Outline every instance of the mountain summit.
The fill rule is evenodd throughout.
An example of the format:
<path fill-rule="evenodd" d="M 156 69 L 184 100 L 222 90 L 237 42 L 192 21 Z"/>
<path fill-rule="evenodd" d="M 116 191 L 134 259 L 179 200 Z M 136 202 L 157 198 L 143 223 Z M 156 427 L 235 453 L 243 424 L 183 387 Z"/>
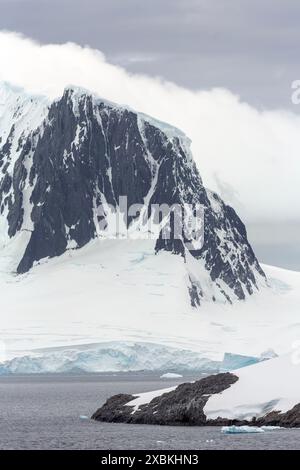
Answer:
<path fill-rule="evenodd" d="M 175 237 L 174 226 L 170 224 L 169 238 L 162 237 L 163 227 L 161 218 L 157 223 L 153 251 L 158 257 L 163 250 L 181 257 L 186 269 L 186 284 L 192 306 L 200 305 L 202 299 L 230 302 L 247 298 L 265 284 L 265 276 L 248 241 L 245 227 L 232 207 L 225 204 L 216 193 L 207 190 L 204 186 L 189 149 L 189 139 L 179 130 L 145 115 L 106 101 L 84 90 L 71 87 L 66 89 L 61 97 L 52 102 L 43 97 L 29 95 L 4 83 L 0 87 L 0 242 L 4 251 L 9 249 L 13 260 L 10 268 L 21 275 L 46 258 L 58 257 L 70 250 L 80 249 L 93 240 L 102 239 L 113 212 L 120 209 L 120 200 L 125 197 L 129 206 L 137 205 L 141 207 L 136 215 L 129 215 L 125 223 L 128 230 L 135 226 L 140 231 L 145 221 L 151 218 L 150 206 L 180 207 L 200 205 L 203 209 L 203 241 L 199 247 L 191 247 L 187 236 Z"/>

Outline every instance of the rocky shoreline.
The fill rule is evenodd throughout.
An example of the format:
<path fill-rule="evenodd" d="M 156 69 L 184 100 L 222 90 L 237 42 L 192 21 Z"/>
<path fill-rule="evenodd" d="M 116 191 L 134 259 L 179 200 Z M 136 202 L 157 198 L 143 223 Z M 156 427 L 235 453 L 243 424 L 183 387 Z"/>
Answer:
<path fill-rule="evenodd" d="M 300 427 L 300 403 L 295 406 L 290 410 L 284 413 L 277 411 L 272 411 L 261 417 L 248 420 L 228 419 L 221 416 L 215 419 L 207 419 L 204 412 L 204 408 L 210 396 L 222 392 L 238 381 L 239 377 L 231 373 L 219 373 L 221 374 L 212 375 L 192 383 L 185 383 L 181 384 L 171 391 L 167 392 L 155 397 L 147 403 L 141 405 L 137 407 L 129 403 L 136 399 L 136 396 L 125 394 L 120 394 L 113 396 L 107 400 L 105 404 L 92 415 L 93 420 L 105 422 L 161 425 L 184 426 L 227 426 L 236 425 L 265 426 Z"/>

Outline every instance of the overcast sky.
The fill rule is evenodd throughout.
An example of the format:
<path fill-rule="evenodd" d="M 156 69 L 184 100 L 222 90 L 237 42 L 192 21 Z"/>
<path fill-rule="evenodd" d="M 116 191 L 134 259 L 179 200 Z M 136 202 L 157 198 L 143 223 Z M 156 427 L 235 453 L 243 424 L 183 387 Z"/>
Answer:
<path fill-rule="evenodd" d="M 148 2 L 139 0 L 1 0 L 0 29 L 18 31 L 46 43 L 72 41 L 100 49 L 111 62 L 126 66 L 127 70 L 162 76 L 184 86 L 195 89 L 217 86 L 225 87 L 240 95 L 242 99 L 259 107 L 290 107 L 290 83 L 299 77 L 300 11 L 300 0 L 152 0 Z"/>
<path fill-rule="evenodd" d="M 299 55 L 300 33 L 300 2 L 295 0 L 153 0 L 146 2 L 139 0 L 0 0 L 0 29 L 19 32 L 44 44 L 72 42 L 98 49 L 105 54 L 107 62 L 122 67 L 125 71 L 164 79 L 173 82 L 181 87 L 174 100 L 183 95 L 183 87 L 194 92 L 196 106 L 202 106 L 214 123 L 216 116 L 211 110 L 216 101 L 215 95 L 198 97 L 197 91 L 221 87 L 232 92 L 232 96 L 221 95 L 222 102 L 228 100 L 228 113 L 219 112 L 217 129 L 236 119 L 237 139 L 245 140 L 239 144 L 229 138 L 230 127 L 224 143 L 217 147 L 210 136 L 213 149 L 207 157 L 212 162 L 208 171 L 202 147 L 195 129 L 172 109 L 175 124 L 185 129 L 196 142 L 194 152 L 202 152 L 201 158 L 195 155 L 199 169 L 207 177 L 205 181 L 236 207 L 248 223 L 249 235 L 261 259 L 269 263 L 300 269 L 300 225 L 299 192 L 292 193 L 299 167 L 294 160 L 300 157 L 300 143 L 297 147 L 300 106 L 291 104 L 291 82 L 300 78 Z M 158 118 L 168 117 L 167 113 L 158 106 L 150 108 L 141 98 L 136 101 L 124 93 L 119 99 L 154 115 L 156 107 Z M 226 161 L 231 172 L 237 161 L 230 154 L 231 146 L 233 153 L 245 154 L 244 161 L 240 158 L 239 167 L 234 178 L 226 175 Z M 235 95 L 251 106 L 246 110 L 235 103 Z M 246 170 L 251 161 L 251 151 L 256 171 Z M 283 161 L 291 168 L 290 173 L 282 170 Z M 277 151 L 268 140 L 273 133 Z M 276 204 L 269 205 L 277 196 L 279 209 L 276 215 Z M 195 113 L 190 115 L 201 122 L 203 117 Z M 199 134 L 203 128 L 203 141 L 208 131 L 199 125 Z M 118 96 L 112 91 L 108 98 L 117 100 Z M 160 100 L 167 100 L 166 86 Z M 225 164 L 220 161 L 223 144 Z M 281 110 L 289 110 L 291 115 L 285 117 Z M 11 49 L 11 61 L 18 59 Z M 255 202 L 251 205 L 251 185 Z M 270 115 L 260 112 L 269 110 L 275 111 Z M 262 159 L 266 153 L 270 165 Z M 281 181 L 284 172 L 286 177 L 283 187 Z M 125 81 L 129 89 L 130 74 Z M 249 121 L 249 136 L 245 137 Z M 257 206 L 257 218 L 252 216 Z M 111 77 L 116 77 L 117 72 L 111 72 Z M 281 129 L 285 137 L 278 136 Z M 248 173 L 248 180 L 241 172 Z M 247 194 L 242 191 L 247 186 Z M 271 192 L 270 199 L 265 195 Z M 209 145 L 209 138 L 204 144 Z"/>

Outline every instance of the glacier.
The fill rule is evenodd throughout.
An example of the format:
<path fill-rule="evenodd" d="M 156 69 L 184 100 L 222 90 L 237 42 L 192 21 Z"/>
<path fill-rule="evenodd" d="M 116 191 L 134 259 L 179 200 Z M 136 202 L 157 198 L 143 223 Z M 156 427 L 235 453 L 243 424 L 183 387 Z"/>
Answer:
<path fill-rule="evenodd" d="M 218 371 L 219 363 L 205 358 L 200 354 L 192 351 L 143 342 L 107 342 L 107 343 L 55 348 L 31 352 L 24 356 L 16 357 L 10 360 L 0 363 L 0 375 L 19 374 L 56 373 L 88 372 L 92 373 L 109 372 L 144 371 L 164 371 L 203 372 L 212 373 Z M 182 375 L 169 373 L 161 376 L 167 378 L 175 378 L 182 377 Z"/>
<path fill-rule="evenodd" d="M 5 361 L 0 362 L 0 375 L 21 374 L 66 373 L 83 372 L 87 373 L 149 371 L 165 372 L 159 378 L 164 379 L 174 379 L 183 377 L 181 373 L 216 373 L 220 371 L 235 370 L 267 359 L 225 353 L 222 361 L 217 361 L 204 357 L 202 352 L 197 352 L 190 350 L 166 346 L 161 344 L 142 342 L 111 341 L 102 343 L 64 346 L 34 350 Z"/>

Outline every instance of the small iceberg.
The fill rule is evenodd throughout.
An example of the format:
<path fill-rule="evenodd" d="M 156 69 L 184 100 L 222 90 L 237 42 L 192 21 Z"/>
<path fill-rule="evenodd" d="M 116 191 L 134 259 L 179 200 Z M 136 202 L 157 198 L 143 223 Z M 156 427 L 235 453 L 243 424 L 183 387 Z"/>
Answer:
<path fill-rule="evenodd" d="M 160 376 L 161 379 L 172 379 L 181 378 L 184 377 L 180 374 L 174 373 L 165 373 Z"/>
<path fill-rule="evenodd" d="M 264 429 L 260 427 L 250 426 L 244 425 L 246 426 L 237 426 L 233 425 L 231 426 L 223 426 L 221 430 L 221 433 L 226 434 L 232 434 L 251 433 L 264 433 L 265 431 Z"/>
<path fill-rule="evenodd" d="M 261 426 L 261 430 L 262 429 L 266 431 L 280 430 L 284 429 L 286 429 L 280 426 L 275 426 L 267 425 L 263 425 L 265 426 Z"/>

